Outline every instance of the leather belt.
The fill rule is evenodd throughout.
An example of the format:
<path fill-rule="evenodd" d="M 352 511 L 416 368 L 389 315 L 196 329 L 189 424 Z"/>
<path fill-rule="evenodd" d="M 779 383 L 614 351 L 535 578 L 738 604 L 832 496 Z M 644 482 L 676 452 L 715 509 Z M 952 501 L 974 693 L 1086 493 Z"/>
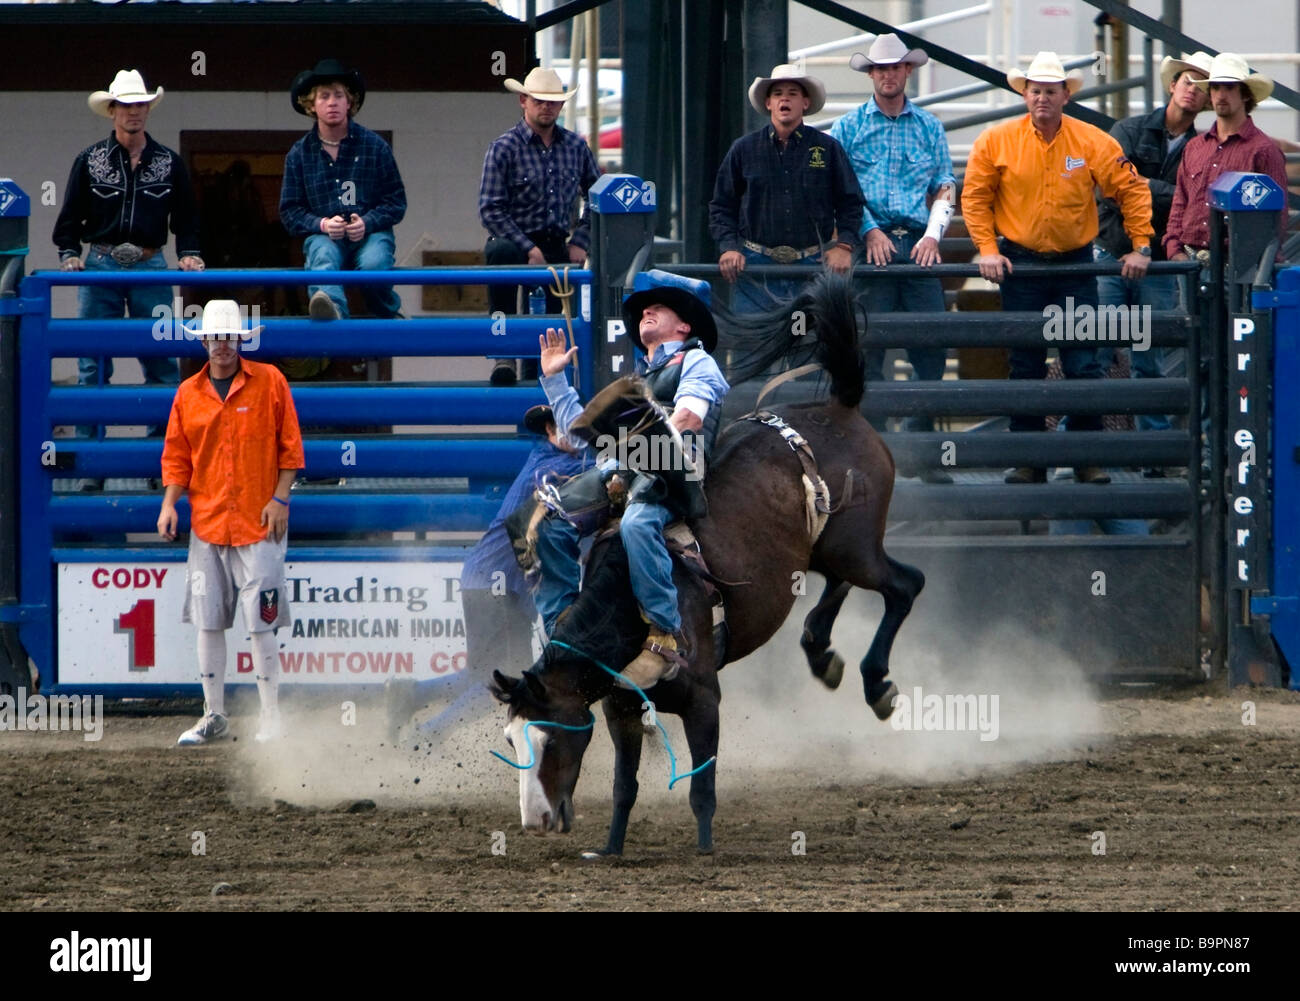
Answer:
<path fill-rule="evenodd" d="M 814 245 L 810 247 L 799 249 L 788 246 L 768 247 L 749 240 L 743 240 L 742 245 L 745 249 L 770 257 L 779 264 L 791 264 L 815 255 L 821 253 L 823 249 L 821 245 Z"/>
<path fill-rule="evenodd" d="M 900 224 L 889 227 L 881 226 L 882 230 L 893 236 L 901 238 L 915 232 L 919 232 L 923 231 L 925 227 L 921 226 L 913 226 L 904 224 Z"/>
<path fill-rule="evenodd" d="M 146 261 L 159 252 L 160 248 L 144 248 L 129 242 L 125 242 L 117 245 L 101 244 L 92 245 L 93 250 L 111 257 L 117 263 L 122 266 L 129 266 L 142 261 Z"/>
<path fill-rule="evenodd" d="M 1188 256 L 1199 263 L 1203 266 L 1208 265 L 1210 260 L 1210 251 L 1206 248 L 1198 248 L 1188 245 L 1184 245 L 1184 250 Z"/>

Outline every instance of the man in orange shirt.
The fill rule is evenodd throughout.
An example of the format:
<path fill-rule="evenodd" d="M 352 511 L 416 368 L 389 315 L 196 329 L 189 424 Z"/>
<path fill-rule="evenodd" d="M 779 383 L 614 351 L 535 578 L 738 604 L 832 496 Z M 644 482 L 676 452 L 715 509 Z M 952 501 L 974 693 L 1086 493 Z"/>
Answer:
<path fill-rule="evenodd" d="M 275 740 L 280 734 L 277 651 L 274 630 L 290 621 L 284 572 L 290 490 L 298 470 L 305 464 L 297 415 L 286 380 L 276 367 L 240 358 L 239 342 L 258 337 L 263 327 L 246 328 L 239 305 L 232 300 L 208 301 L 195 335 L 204 342 L 210 362 L 179 386 L 171 411 L 162 459 L 164 494 L 156 529 L 165 540 L 175 540 L 179 523 L 176 502 L 188 492 L 191 522 L 183 621 L 198 627 L 198 659 L 205 702 L 204 717 L 178 739 L 179 746 L 201 745 L 228 735 L 229 728 L 224 709 L 225 633 L 233 624 L 237 600 L 251 636 L 261 715 L 257 741 Z"/>
<path fill-rule="evenodd" d="M 1101 130 L 1062 114 L 1069 97 L 1083 85 L 1081 73 L 1066 74 L 1056 53 L 1040 52 L 1025 73 L 1013 68 L 1007 75 L 1010 86 L 1025 97 L 1028 116 L 990 127 L 976 139 L 968 163 L 962 200 L 963 216 L 979 254 L 976 261 L 984 278 L 1001 285 L 1004 310 L 1044 312 L 1044 347 L 1010 351 L 1011 379 L 1042 379 L 1046 374 L 1047 339 L 1073 340 L 1073 330 L 1057 331 L 1047 318 L 1077 316 L 1082 306 L 1095 317 L 1098 300 L 1096 277 L 1073 275 L 1067 267 L 1049 278 L 1014 278 L 1015 265 L 1090 263 L 1099 225 L 1093 185 L 1119 204 L 1133 249 L 1121 259 L 1123 277 L 1137 280 L 1146 274 L 1150 253 L 1152 205 L 1148 186 L 1125 156 L 1117 141 Z M 1066 378 L 1102 379 L 1103 374 L 1095 347 L 1067 348 L 1059 349 Z M 1009 483 L 1046 482 L 1046 470 L 1022 466 L 1006 476 Z M 1012 431 L 1044 431 L 1044 416 L 1014 416 L 1009 423 Z M 1110 477 L 1098 467 L 1075 467 L 1077 482 L 1108 483 Z M 1070 415 L 1070 431 L 1102 430 L 1101 417 Z M 1095 321 L 1079 332 L 1094 336 Z"/>

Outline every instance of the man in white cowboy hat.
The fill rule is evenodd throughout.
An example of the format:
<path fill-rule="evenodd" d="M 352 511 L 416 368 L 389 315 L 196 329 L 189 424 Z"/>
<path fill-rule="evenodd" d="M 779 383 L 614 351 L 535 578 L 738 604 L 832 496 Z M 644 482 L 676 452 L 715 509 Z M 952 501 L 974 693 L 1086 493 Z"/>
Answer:
<path fill-rule="evenodd" d="M 390 146 L 377 134 L 353 121 L 367 95 L 360 73 L 335 59 L 324 59 L 296 76 L 289 91 L 293 110 L 314 120 L 314 126 L 291 147 L 285 162 L 280 203 L 281 222 L 291 235 L 304 238 L 305 267 L 309 270 L 388 270 L 395 262 L 394 228 L 404 217 L 407 205 L 403 182 Z M 319 321 L 349 316 L 346 296 L 341 286 L 309 286 L 309 316 Z M 392 286 L 363 285 L 360 291 L 368 309 L 377 317 L 390 318 L 400 315 L 401 299 Z"/>
<path fill-rule="evenodd" d="M 53 232 L 63 271 L 166 271 L 165 249 L 169 227 L 175 235 L 179 267 L 187 272 L 204 269 L 199 249 L 199 217 L 190 178 L 180 155 L 155 141 L 145 130 L 150 110 L 164 97 L 162 86 L 150 93 L 138 70 L 120 70 L 106 91 L 94 91 L 86 101 L 93 112 L 113 120 L 111 135 L 82 151 L 74 162 Z M 120 319 L 125 312 L 132 318 L 154 318 L 157 307 L 172 308 L 173 293 L 170 283 L 145 286 L 80 286 L 78 294 L 78 317 L 85 319 Z M 146 383 L 175 384 L 180 380 L 177 364 L 173 358 L 140 358 Z M 79 359 L 79 385 L 96 384 L 100 375 L 100 358 Z M 112 358 L 103 358 L 103 380 L 108 383 L 113 373 Z M 91 244 L 83 263 L 81 243 Z M 79 435 L 90 436 L 91 428 L 78 428 Z"/>
<path fill-rule="evenodd" d="M 1122 257 L 1123 276 L 1136 279 L 1145 276 L 1151 252 L 1151 194 L 1114 138 L 1093 126 L 1063 115 L 1065 104 L 1083 84 L 1078 70 L 1067 74 L 1055 52 L 1039 52 L 1025 73 L 1014 67 L 1007 75 L 1009 85 L 1024 96 L 1027 116 L 992 126 L 977 137 L 969 157 L 962 199 L 963 215 L 979 256 L 975 259 L 985 279 L 1000 283 L 1004 310 L 1042 312 L 1046 318 L 1052 306 L 1062 310 L 1072 297 L 1074 306 L 1098 306 L 1096 277 L 1076 275 L 1066 266 L 1051 277 L 1028 279 L 1014 275 L 1016 265 L 1085 263 L 1093 260 L 1092 242 L 1099 231 L 1094 186 L 1119 203 L 1132 250 Z M 1061 362 L 1066 379 L 1099 379 L 1104 376 L 1096 348 L 1060 348 Z M 1043 348 L 1014 348 L 1010 353 L 1011 379 L 1043 379 L 1046 373 L 1047 325 Z M 1020 466 L 1005 477 L 1008 483 L 1046 482 L 1046 469 Z M 1075 477 L 1079 483 L 1109 483 L 1109 476 L 1097 466 L 1075 466 Z M 1012 416 L 1011 431 L 1045 431 L 1044 416 Z M 1102 430 L 1101 416 L 1069 416 L 1070 431 Z"/>
<path fill-rule="evenodd" d="M 583 137 L 555 123 L 564 105 L 578 90 L 565 88 L 557 72 L 538 66 L 529 71 L 523 82 L 507 78 L 505 87 L 517 95 L 522 118 L 489 146 L 484 159 L 479 198 L 479 217 L 488 234 L 484 252 L 487 265 L 585 265 L 590 247 L 590 215 L 585 196 L 600 174 L 595 159 Z M 492 313 L 517 314 L 518 285 L 493 285 L 487 289 Z M 510 385 L 516 381 L 515 361 L 502 359 L 492 373 L 493 385 Z M 548 293 L 548 312 L 561 312 L 560 302 Z M 525 364 L 525 377 L 535 377 L 535 361 Z"/>
<path fill-rule="evenodd" d="M 662 456 L 682 454 L 673 448 L 648 447 L 649 467 L 636 469 L 620 525 L 620 535 L 627 553 L 631 585 L 650 630 L 641 652 L 621 673 L 644 690 L 675 676 L 683 661 L 677 641 L 681 626 L 671 562 L 663 536 L 665 524 L 699 513 L 686 510 L 703 497 L 698 476 L 720 426 L 722 403 L 730 387 L 712 355 L 717 343 L 717 327 L 710 308 L 711 285 L 655 269 L 638 275 L 633 292 L 623 302 L 625 328 L 642 352 L 635 367 L 653 397 L 668 413 L 673 431 L 649 432 L 650 439 L 662 434 L 688 440 L 690 469 L 663 469 Z M 541 524 L 536 547 L 542 575 L 534 596 L 547 633 L 551 634 L 559 617 L 578 595 L 579 575 L 579 531 L 566 520 L 553 516 Z M 544 388 L 560 431 L 586 437 L 594 436 L 601 414 L 583 411 L 563 372 L 578 350 L 566 347 L 561 333 L 552 327 L 539 347 Z M 604 453 L 607 443 L 596 437 L 595 443 Z M 626 453 L 634 459 L 639 450 L 628 448 Z M 602 454 L 602 467 L 614 461 Z"/>
<path fill-rule="evenodd" d="M 1153 206 L 1152 260 L 1167 260 L 1163 245 L 1179 167 L 1186 144 L 1197 134 L 1194 125 L 1197 114 L 1204 109 L 1209 99 L 1195 82 L 1207 78 L 1212 56 L 1199 51 L 1180 59 L 1165 56 L 1160 67 L 1161 85 L 1168 99 L 1165 105 L 1117 122 L 1110 132 L 1140 175 L 1147 179 Z M 1097 276 L 1099 304 L 1135 308 L 1147 306 L 1154 310 L 1177 309 L 1179 301 L 1179 278 L 1173 275 L 1149 275 L 1138 282 L 1118 275 Z M 1093 250 L 1097 262 L 1116 262 L 1131 250 L 1131 242 L 1124 230 L 1122 214 L 1115 200 L 1099 197 L 1099 231 Z M 1158 378 L 1172 373 L 1182 354 L 1181 350 L 1151 347 L 1146 350 L 1130 350 L 1130 373 L 1132 378 Z M 1166 431 L 1172 426 L 1168 415 L 1137 415 L 1138 431 Z M 1149 468 L 1144 473 L 1149 477 L 1164 476 L 1160 468 Z M 1102 349 L 1102 369 L 1109 369 L 1108 350 Z"/>
<path fill-rule="evenodd" d="M 163 540 L 174 541 L 180 524 L 176 501 L 188 494 L 191 520 L 183 620 L 198 627 L 197 658 L 206 707 L 202 719 L 177 740 L 181 746 L 204 744 L 229 734 L 224 704 L 224 681 L 227 656 L 225 633 L 233 625 L 236 605 L 242 609 L 245 628 L 251 633 L 253 665 L 262 709 L 257 740 L 272 740 L 280 735 L 278 703 L 278 655 L 274 630 L 290 621 L 284 573 L 290 489 L 305 459 L 296 411 L 286 379 L 274 366 L 240 358 L 240 343 L 260 336 L 262 327 L 248 328 L 240 305 L 232 300 L 212 300 L 205 305 L 200 325 L 192 331 L 206 347 L 209 363 L 179 386 L 171 411 L 162 458 L 163 498 L 156 528 Z"/>
<path fill-rule="evenodd" d="M 847 273 L 861 245 L 862 194 L 847 154 L 836 139 L 803 123 L 805 116 L 819 112 L 827 99 L 823 83 L 792 63 L 776 66 L 769 77 L 756 77 L 747 93 L 753 109 L 769 115 L 769 124 L 735 141 L 719 166 L 709 212 L 709 229 L 720 251 L 719 267 L 723 277 L 734 285 L 748 265 L 824 265 L 839 273 Z M 745 282 L 738 283 L 731 307 L 738 312 L 763 311 L 797 294 L 801 281 L 768 279 L 765 283 Z"/>
<path fill-rule="evenodd" d="M 940 262 L 939 244 L 952 216 L 957 193 L 945 130 L 936 117 L 911 103 L 904 91 L 914 68 L 929 61 L 921 49 L 910 49 L 892 32 L 876 37 L 866 55 L 854 53 L 850 68 L 870 75 L 874 92 L 869 101 L 838 119 L 830 131 L 849 154 L 866 202 L 863 224 L 866 263 L 882 267 L 892 263 L 928 266 Z M 875 279 L 866 278 L 862 301 L 868 313 L 901 311 L 944 312 L 943 288 L 937 278 Z M 946 354 L 945 348 L 908 348 L 907 353 L 917 379 L 936 380 L 943 378 Z M 867 350 L 868 379 L 882 379 L 884 350 Z M 908 418 L 903 424 L 906 430 L 933 431 L 933 420 L 929 416 Z M 951 482 L 951 477 L 938 468 L 917 471 L 925 482 Z"/>
<path fill-rule="evenodd" d="M 1284 157 L 1276 142 L 1257 128 L 1251 117 L 1251 111 L 1273 91 L 1273 81 L 1250 70 L 1243 57 L 1232 53 L 1219 53 L 1210 64 L 1207 78 L 1197 81 L 1195 86 L 1208 93 L 1215 115 L 1215 127 L 1189 141 L 1180 164 L 1164 242 L 1170 260 L 1182 260 L 1199 252 L 1208 252 L 1210 212 L 1208 202 L 1209 187 L 1226 172 L 1268 173 L 1285 191 L 1287 187 Z M 1279 239 L 1286 235 L 1287 212 L 1278 213 Z"/>

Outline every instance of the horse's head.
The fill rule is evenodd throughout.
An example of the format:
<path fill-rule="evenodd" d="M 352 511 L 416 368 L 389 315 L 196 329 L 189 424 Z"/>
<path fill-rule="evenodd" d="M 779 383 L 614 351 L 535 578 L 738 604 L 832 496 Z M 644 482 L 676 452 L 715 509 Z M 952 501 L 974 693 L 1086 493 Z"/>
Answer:
<path fill-rule="evenodd" d="M 578 693 L 549 688 L 534 670 L 530 669 L 520 678 L 512 678 L 494 670 L 490 688 L 494 696 L 508 706 L 505 736 L 522 768 L 519 772 L 521 822 L 524 829 L 536 833 L 569 832 L 573 817 L 572 795 L 578 779 L 583 756 L 591 738 L 594 719 L 585 700 Z"/>

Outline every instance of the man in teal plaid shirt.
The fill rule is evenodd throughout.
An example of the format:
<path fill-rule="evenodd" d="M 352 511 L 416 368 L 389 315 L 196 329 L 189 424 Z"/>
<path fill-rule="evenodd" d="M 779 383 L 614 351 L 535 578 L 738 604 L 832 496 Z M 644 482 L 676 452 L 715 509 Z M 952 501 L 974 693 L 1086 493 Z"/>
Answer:
<path fill-rule="evenodd" d="M 956 188 L 945 132 L 937 118 L 913 104 L 905 95 L 906 83 L 914 67 L 929 61 L 922 50 L 910 50 L 893 33 L 878 36 L 866 55 L 854 54 L 850 66 L 872 77 L 874 94 L 865 104 L 840 118 L 830 131 L 848 153 L 866 201 L 862 231 L 867 264 L 879 266 L 912 263 L 927 267 L 941 261 L 938 244 L 951 218 Z M 937 278 L 868 278 L 861 301 L 869 313 L 896 311 L 943 312 L 943 290 Z M 946 355 L 945 348 L 908 348 L 908 356 L 918 379 L 942 379 Z M 868 379 L 882 379 L 883 350 L 868 351 Z M 934 430 L 930 417 L 913 417 L 904 422 L 906 430 Z M 952 482 L 948 474 L 934 468 L 920 473 L 927 482 Z M 933 205 L 927 208 L 927 196 L 933 196 Z"/>

